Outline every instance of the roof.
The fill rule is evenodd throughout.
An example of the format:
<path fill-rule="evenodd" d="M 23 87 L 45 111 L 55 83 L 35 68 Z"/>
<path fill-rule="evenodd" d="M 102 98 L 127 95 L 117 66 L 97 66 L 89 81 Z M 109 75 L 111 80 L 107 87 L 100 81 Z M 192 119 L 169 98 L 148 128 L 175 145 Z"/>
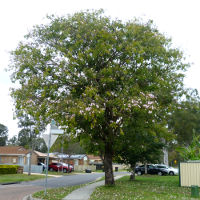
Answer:
<path fill-rule="evenodd" d="M 29 153 L 29 151 L 23 147 L 21 146 L 0 146 L 0 155 L 20 155 L 24 154 L 22 155 Z"/>
<path fill-rule="evenodd" d="M 34 151 L 35 154 L 39 157 L 47 157 L 47 153 L 43 153 L 38 151 Z M 57 156 L 49 155 L 50 158 L 55 158 Z"/>
<path fill-rule="evenodd" d="M 67 154 L 55 153 L 51 153 L 51 155 L 55 155 L 60 158 L 65 159 L 83 159 L 83 158 L 88 156 L 84 154 L 75 154 L 71 155 Z"/>
<path fill-rule="evenodd" d="M 100 156 L 91 155 L 87 155 L 90 160 L 102 160 Z"/>

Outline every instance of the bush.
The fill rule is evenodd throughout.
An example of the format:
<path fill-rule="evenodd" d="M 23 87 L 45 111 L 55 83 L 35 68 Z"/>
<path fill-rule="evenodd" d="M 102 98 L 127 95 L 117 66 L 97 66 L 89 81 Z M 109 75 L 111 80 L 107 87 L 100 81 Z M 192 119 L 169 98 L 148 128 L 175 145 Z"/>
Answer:
<path fill-rule="evenodd" d="M 0 174 L 16 174 L 19 166 L 15 165 L 0 165 Z"/>

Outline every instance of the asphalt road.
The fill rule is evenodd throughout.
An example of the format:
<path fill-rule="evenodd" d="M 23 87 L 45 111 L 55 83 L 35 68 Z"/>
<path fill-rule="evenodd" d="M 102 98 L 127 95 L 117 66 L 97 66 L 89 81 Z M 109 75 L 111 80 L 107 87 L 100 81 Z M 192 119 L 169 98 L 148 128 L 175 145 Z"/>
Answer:
<path fill-rule="evenodd" d="M 45 179 L 42 179 L 33 181 L 26 182 L 22 182 L 18 184 L 4 185 L 0 185 L 0 200 L 22 200 L 23 198 L 24 197 L 37 191 L 44 190 Z M 65 187 L 69 186 L 82 184 L 94 181 L 98 178 L 103 176 L 105 174 L 103 173 L 89 173 L 87 174 L 82 174 L 70 175 L 54 178 L 48 178 L 47 185 L 48 188 Z"/>
<path fill-rule="evenodd" d="M 0 200 L 22 200 L 23 198 L 24 197 L 37 191 L 44 190 L 45 179 L 42 179 L 38 180 L 26 182 L 23 182 L 18 184 L 6 185 L 0 185 Z M 64 187 L 88 183 L 94 181 L 98 178 L 102 177 L 105 173 L 84 173 L 82 174 L 70 175 L 54 178 L 48 178 L 47 187 L 48 188 Z M 113 174 L 117 175 L 125 173 L 126 172 L 116 172 Z"/>
<path fill-rule="evenodd" d="M 83 184 L 94 181 L 98 178 L 103 176 L 105 174 L 103 173 L 82 173 L 84 174 L 69 175 L 56 178 L 48 178 L 47 186 L 48 188 L 52 188 L 68 186 L 78 185 Z M 37 180 L 29 182 L 22 182 L 21 185 L 25 185 L 38 186 L 44 187 L 44 183 L 45 183 L 44 179 Z"/>

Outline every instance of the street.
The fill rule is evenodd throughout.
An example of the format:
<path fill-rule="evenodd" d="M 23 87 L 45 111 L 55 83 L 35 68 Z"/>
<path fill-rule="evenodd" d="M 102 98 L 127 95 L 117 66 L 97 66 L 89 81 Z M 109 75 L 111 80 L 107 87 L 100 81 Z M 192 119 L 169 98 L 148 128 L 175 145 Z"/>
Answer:
<path fill-rule="evenodd" d="M 5 185 L 0 185 L 0 200 L 22 200 L 23 198 L 24 197 L 37 191 L 44 190 L 44 187 L 45 179 L 39 179 L 41 180 L 37 180 L 28 182 L 23 182 L 19 184 Z M 105 174 L 103 173 L 87 173 L 89 174 L 83 173 L 85 174 L 80 174 L 64 176 L 56 178 L 48 178 L 48 182 L 47 186 L 48 188 L 52 188 L 68 186 L 77 185 L 87 183 L 93 181 L 94 181 L 98 178 L 103 176 Z"/>

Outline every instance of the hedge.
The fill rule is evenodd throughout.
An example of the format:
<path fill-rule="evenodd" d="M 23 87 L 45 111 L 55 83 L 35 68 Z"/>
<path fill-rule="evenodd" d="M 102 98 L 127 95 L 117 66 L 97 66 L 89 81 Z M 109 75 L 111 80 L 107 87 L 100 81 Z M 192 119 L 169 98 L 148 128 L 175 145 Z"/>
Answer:
<path fill-rule="evenodd" d="M 0 174 L 16 174 L 19 166 L 15 165 L 0 165 Z"/>

